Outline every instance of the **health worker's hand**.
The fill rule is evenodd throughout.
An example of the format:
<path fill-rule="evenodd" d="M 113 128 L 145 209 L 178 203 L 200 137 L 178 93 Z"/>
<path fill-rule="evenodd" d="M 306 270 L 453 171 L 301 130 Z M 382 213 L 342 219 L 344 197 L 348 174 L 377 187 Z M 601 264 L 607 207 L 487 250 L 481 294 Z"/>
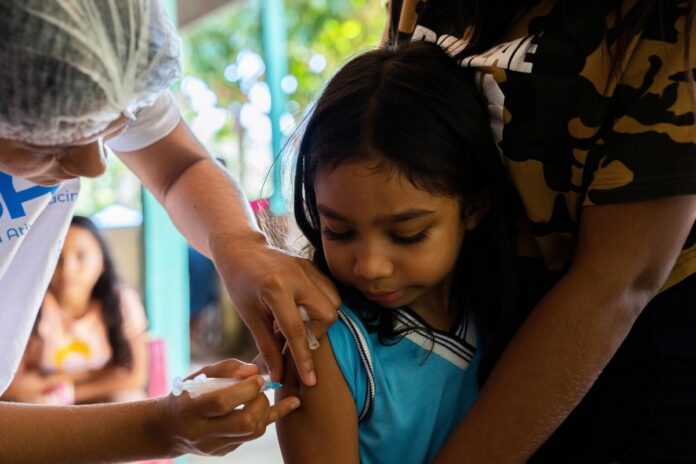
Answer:
<path fill-rule="evenodd" d="M 251 240 L 241 243 L 237 240 L 219 240 L 211 246 L 214 262 L 239 313 L 251 332 L 274 381 L 283 381 L 283 359 L 281 351 L 283 343 L 274 333 L 274 319 L 288 344 L 302 382 L 308 386 L 314 385 L 316 381 L 311 353 L 309 349 L 304 324 L 297 309 L 297 305 L 304 305 L 311 319 L 311 327 L 316 336 L 322 336 L 336 319 L 340 299 L 332 282 L 310 261 L 279 250 L 260 240 Z"/>
<path fill-rule="evenodd" d="M 185 390 L 180 396 L 170 395 L 162 400 L 162 430 L 167 436 L 168 447 L 171 455 L 190 454 L 221 456 L 231 452 L 243 443 L 257 438 L 265 432 L 267 426 L 288 414 L 301 405 L 298 397 L 288 397 L 270 406 L 267 396 L 260 391 L 264 381 L 259 374 L 257 366 L 231 359 L 206 367 L 193 374 L 189 378 L 204 373 L 209 377 L 244 379 L 240 383 L 204 394 L 192 399 Z"/>

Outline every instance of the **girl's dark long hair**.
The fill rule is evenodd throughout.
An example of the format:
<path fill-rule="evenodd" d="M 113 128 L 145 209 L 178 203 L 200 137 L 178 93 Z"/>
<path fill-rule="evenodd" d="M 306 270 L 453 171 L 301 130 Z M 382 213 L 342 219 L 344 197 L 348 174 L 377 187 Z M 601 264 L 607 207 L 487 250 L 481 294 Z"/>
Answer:
<path fill-rule="evenodd" d="M 102 235 L 92 221 L 85 217 L 79 216 L 74 216 L 71 222 L 71 227 L 77 227 L 90 232 L 98 243 L 103 257 L 103 270 L 92 290 L 91 299 L 101 303 L 103 319 L 107 329 L 108 338 L 112 351 L 111 365 L 132 368 L 133 354 L 124 332 L 120 295 L 120 283 L 109 248 Z"/>
<path fill-rule="evenodd" d="M 495 327 L 514 306 L 514 284 L 511 247 L 509 242 L 508 187 L 500 155 L 492 139 L 487 112 L 474 85 L 472 72 L 461 67 L 436 45 L 415 41 L 393 50 L 380 49 L 368 52 L 350 61 L 330 80 L 307 122 L 300 142 L 295 170 L 294 205 L 296 222 L 314 249 L 313 259 L 326 274 L 331 275 L 322 249 L 322 240 L 314 187 L 317 173 L 331 171 L 343 163 L 378 156 L 384 158 L 386 168 L 393 168 L 416 187 L 433 194 L 458 197 L 464 215 L 469 209 L 490 205 L 488 214 L 474 231 L 466 234 L 453 284 L 453 297 L 460 307 L 471 306 L 485 323 Z M 394 312 L 375 306 L 336 281 L 343 296 L 383 338 L 394 338 Z"/>

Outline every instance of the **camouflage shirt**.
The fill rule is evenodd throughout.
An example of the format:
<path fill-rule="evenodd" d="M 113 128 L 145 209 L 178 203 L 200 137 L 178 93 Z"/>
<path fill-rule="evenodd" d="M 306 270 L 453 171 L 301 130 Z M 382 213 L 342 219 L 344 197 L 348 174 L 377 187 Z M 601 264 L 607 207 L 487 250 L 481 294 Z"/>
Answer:
<path fill-rule="evenodd" d="M 530 20 L 526 35 L 496 46 L 484 53 L 461 59 L 461 65 L 477 68 L 478 85 L 488 101 L 492 129 L 512 181 L 519 193 L 527 216 L 535 255 L 543 260 L 547 269 L 558 272 L 566 269 L 574 253 L 580 214 L 584 206 L 631 202 L 675 195 L 696 193 L 696 129 L 685 58 L 687 1 L 658 2 L 661 10 L 650 13 L 643 29 L 627 38 L 628 46 L 618 68 L 612 73 L 611 49 L 617 1 L 559 1 L 546 13 Z M 454 0 L 390 0 L 391 16 L 385 36 L 403 39 L 435 41 L 453 55 L 463 49 L 465 31 L 456 25 L 461 22 L 461 6 Z M 696 272 L 696 227 L 691 233 L 663 289 Z M 636 1 L 622 1 L 621 10 L 626 18 Z M 689 64 L 696 64 L 696 37 L 694 33 Z"/>

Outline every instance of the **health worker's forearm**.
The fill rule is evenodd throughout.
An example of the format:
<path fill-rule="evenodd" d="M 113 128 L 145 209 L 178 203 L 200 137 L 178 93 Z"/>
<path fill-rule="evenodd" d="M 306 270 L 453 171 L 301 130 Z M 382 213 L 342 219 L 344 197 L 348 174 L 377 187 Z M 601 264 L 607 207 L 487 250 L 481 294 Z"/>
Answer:
<path fill-rule="evenodd" d="M 228 244 L 256 242 L 261 245 L 266 244 L 266 238 L 259 230 L 245 196 L 239 189 L 235 181 L 211 159 L 207 158 L 190 166 L 169 190 L 163 201 L 164 206 L 177 227 L 193 246 L 203 253 L 210 257 L 214 256 L 215 247 L 224 240 Z"/>
<path fill-rule="evenodd" d="M 68 463 L 121 462 L 171 456 L 164 435 L 160 433 L 163 418 L 160 412 L 160 399 L 127 403 L 85 406 L 62 407 L 29 405 L 12 403 L 0 403 L 0 461 L 17 464 Z"/>
<path fill-rule="evenodd" d="M 135 173 L 145 186 L 165 208 L 178 229 L 194 247 L 211 258 L 216 243 L 232 244 L 255 243 L 266 245 L 266 239 L 259 230 L 246 198 L 235 180 L 214 160 L 207 153 L 204 147 L 198 142 L 184 122 L 180 121 L 173 131 L 161 140 L 143 149 L 133 152 L 117 153 L 123 162 Z"/>

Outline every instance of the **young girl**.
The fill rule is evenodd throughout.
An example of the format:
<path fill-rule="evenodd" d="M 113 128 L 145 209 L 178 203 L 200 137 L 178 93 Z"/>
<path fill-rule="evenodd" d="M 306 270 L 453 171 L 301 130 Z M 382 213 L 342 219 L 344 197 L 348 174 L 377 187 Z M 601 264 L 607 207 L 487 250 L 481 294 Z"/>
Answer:
<path fill-rule="evenodd" d="M 147 325 L 144 309 L 136 292 L 123 286 L 119 281 L 107 246 L 94 224 L 88 218 L 75 216 L 68 231 L 56 270 L 52 278 L 27 349 L 19 369 L 4 398 L 37 403 L 84 403 L 145 399 L 146 369 L 146 353 L 145 340 Z M 56 390 L 64 393 L 56 396 Z"/>
<path fill-rule="evenodd" d="M 299 150 L 295 183 L 295 216 L 300 227 L 313 247 L 315 263 L 334 278 L 344 300 L 338 319 L 314 355 L 318 381 L 316 387 L 286 387 L 279 396 L 300 393 L 303 407 L 277 425 L 285 462 L 312 463 L 421 463 L 431 461 L 468 409 L 479 391 L 476 378 L 486 326 L 496 324 L 510 306 L 510 272 L 503 168 L 489 131 L 485 110 L 477 96 L 470 76 L 434 44 L 414 43 L 394 51 L 378 49 L 353 59 L 330 81 L 309 120 Z M 286 378 L 286 385 L 298 384 Z"/>

